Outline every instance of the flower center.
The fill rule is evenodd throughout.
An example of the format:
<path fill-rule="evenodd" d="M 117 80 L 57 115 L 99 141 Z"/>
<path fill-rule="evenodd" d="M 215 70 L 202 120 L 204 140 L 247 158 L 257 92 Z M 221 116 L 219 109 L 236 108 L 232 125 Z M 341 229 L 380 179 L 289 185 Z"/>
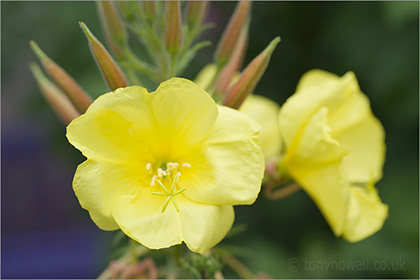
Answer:
<path fill-rule="evenodd" d="M 188 163 L 183 163 L 181 166 L 177 163 L 170 162 L 166 164 L 166 168 L 164 165 L 160 167 L 154 171 L 151 163 L 146 163 L 146 170 L 148 170 L 150 174 L 154 174 L 151 181 L 150 185 L 153 186 L 157 183 L 161 186 L 164 192 L 151 192 L 155 195 L 166 196 L 167 198 L 161 211 L 163 214 L 171 200 L 178 213 L 180 211 L 179 207 L 175 199 L 175 196 L 185 191 L 185 188 L 181 189 L 182 190 L 177 190 L 176 186 L 181 176 L 181 172 L 183 168 L 189 168 L 192 166 Z M 166 187 L 163 183 L 163 178 L 170 183 L 171 187 L 170 189 Z"/>

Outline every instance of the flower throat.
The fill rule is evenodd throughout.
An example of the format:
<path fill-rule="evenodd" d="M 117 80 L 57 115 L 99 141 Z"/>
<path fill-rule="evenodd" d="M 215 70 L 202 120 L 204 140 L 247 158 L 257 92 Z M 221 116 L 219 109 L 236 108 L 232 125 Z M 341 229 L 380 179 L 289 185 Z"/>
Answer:
<path fill-rule="evenodd" d="M 154 174 L 151 180 L 150 186 L 155 186 L 156 182 L 161 186 L 164 192 L 151 192 L 155 195 L 166 196 L 167 198 L 162 208 L 161 213 L 164 213 L 170 201 L 172 202 L 177 212 L 181 212 L 180 211 L 179 207 L 175 199 L 175 196 L 185 191 L 185 188 L 178 190 L 176 189 L 176 185 L 178 182 L 181 175 L 182 168 L 189 168 L 192 166 L 188 163 L 183 163 L 180 167 L 179 163 L 168 162 L 165 169 L 165 166 L 158 168 L 154 173 L 151 162 L 146 164 L 146 170 L 148 170 L 150 174 Z M 171 186 L 169 190 L 162 182 L 165 177 L 170 183 Z"/>

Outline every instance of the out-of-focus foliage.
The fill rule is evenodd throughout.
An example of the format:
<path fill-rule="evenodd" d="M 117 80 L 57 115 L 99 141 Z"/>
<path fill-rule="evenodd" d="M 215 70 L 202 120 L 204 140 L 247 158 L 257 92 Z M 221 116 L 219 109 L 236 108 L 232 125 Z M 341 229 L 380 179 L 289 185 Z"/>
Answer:
<path fill-rule="evenodd" d="M 370 98 L 374 114 L 382 121 L 386 132 L 387 153 L 383 179 L 377 185 L 382 200 L 389 205 L 389 216 L 382 231 L 363 241 L 353 244 L 334 237 L 323 217 L 306 194 L 301 191 L 281 201 L 268 201 L 261 196 L 252 207 L 236 207 L 236 222 L 248 224 L 248 230 L 224 241 L 221 245 L 247 247 L 237 252 L 253 272 L 263 271 L 275 277 L 284 278 L 320 277 L 325 278 L 408 278 L 419 278 L 419 44 L 419 2 L 262 2 L 256 1 L 253 5 L 248 52 L 245 59 L 245 65 L 262 50 L 270 39 L 280 34 L 282 41 L 273 54 L 268 69 L 256 89 L 257 94 L 267 96 L 281 104 L 292 94 L 301 75 L 310 69 L 319 68 L 341 75 L 350 70 L 355 72 L 362 90 Z M 64 139 L 64 128 L 43 99 L 27 67 L 29 61 L 36 59 L 29 47 L 29 40 L 34 39 L 47 54 L 65 69 L 94 97 L 106 92 L 106 88 L 92 58 L 78 21 L 84 21 L 100 40 L 104 42 L 93 2 L 1 2 L 2 110 L 2 234 L 20 233 L 62 227 L 50 212 L 67 213 L 66 228 L 91 224 L 88 214 L 80 208 L 71 190 L 71 179 L 76 165 L 84 159 Z M 190 68 L 185 73 L 187 78 L 194 78 L 199 69 L 210 62 L 218 39 L 234 7 L 234 2 L 213 2 L 207 20 L 217 22 L 217 27 L 204 33 L 206 39 L 214 42 L 213 46 L 201 50 Z M 337 262 L 365 260 L 372 266 L 375 262 L 400 263 L 399 268 L 370 269 L 340 268 L 327 271 L 307 264 L 316 261 Z M 61 181 L 48 172 L 33 174 L 29 169 L 35 164 L 41 167 L 44 162 L 36 160 L 29 162 L 30 157 L 37 159 L 41 156 L 50 159 L 49 166 L 62 166 Z M 96 277 L 105 265 L 105 261 L 95 272 L 81 277 Z M 43 145 L 42 154 L 37 153 L 31 142 Z M 60 203 L 42 199 L 44 194 L 59 199 Z M 297 271 L 290 266 L 295 257 L 299 264 Z M 226 270 L 225 276 L 238 277 Z M 26 152 L 15 154 L 17 147 Z M 26 137 L 24 142 L 17 142 L 22 136 Z M 130 38 L 132 45 L 136 45 L 135 38 Z M 2 263 L 9 256 L 2 254 Z M 109 248 L 109 243 L 104 242 L 102 246 Z M 56 187 L 57 180 L 64 184 Z M 136 53 L 142 50 L 132 47 Z M 58 274 L 54 278 L 67 276 Z"/>

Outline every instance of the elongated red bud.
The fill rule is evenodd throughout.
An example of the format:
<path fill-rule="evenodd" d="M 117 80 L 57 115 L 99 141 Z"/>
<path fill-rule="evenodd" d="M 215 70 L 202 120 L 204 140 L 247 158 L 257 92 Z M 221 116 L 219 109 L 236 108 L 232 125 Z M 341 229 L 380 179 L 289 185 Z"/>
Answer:
<path fill-rule="evenodd" d="M 52 108 L 55 112 L 66 125 L 70 123 L 74 119 L 81 115 L 76 108 L 71 102 L 69 98 L 63 92 L 46 77 L 37 63 L 31 62 L 29 66 L 40 89 L 46 99 L 49 103 Z"/>
<path fill-rule="evenodd" d="M 211 1 L 188 1 L 187 4 L 186 11 L 185 16 L 186 14 L 186 21 L 190 29 L 192 29 L 196 27 L 196 26 L 200 26 L 203 22 L 207 13 L 210 2 Z"/>
<path fill-rule="evenodd" d="M 247 46 L 249 28 L 249 24 L 246 24 L 241 32 L 240 36 L 231 58 L 229 62 L 221 71 L 216 81 L 214 93 L 220 96 L 224 95 L 224 94 L 231 83 L 234 77 L 240 70 L 242 66 L 243 61 Z"/>
<path fill-rule="evenodd" d="M 30 41 L 30 45 L 32 49 L 39 59 L 43 66 L 45 70 L 56 84 L 61 88 L 71 101 L 78 110 L 79 112 L 84 113 L 93 101 L 89 96 L 73 78 L 64 70 L 47 56 L 39 47 L 34 41 Z"/>
<path fill-rule="evenodd" d="M 127 33 L 119 13 L 114 3 L 110 1 L 96 1 L 97 10 L 99 15 L 101 26 L 106 39 L 107 44 L 113 55 L 118 59 L 123 59 L 125 56 L 122 46 L 126 43 L 127 39 Z"/>
<path fill-rule="evenodd" d="M 171 53 L 177 52 L 182 46 L 183 42 L 182 21 L 179 1 L 167 1 L 165 9 L 165 39 L 167 50 Z"/>
<path fill-rule="evenodd" d="M 244 25 L 249 17 L 250 12 L 251 8 L 251 1 L 240 1 L 237 5 L 233 14 L 220 40 L 217 48 L 215 54 L 214 60 L 219 66 L 223 66 L 228 63 L 231 58 L 233 52 L 236 45 L 242 29 Z"/>
<path fill-rule="evenodd" d="M 141 6 L 143 14 L 145 18 L 149 23 L 153 22 L 156 16 L 157 8 L 156 10 L 156 5 L 155 1 L 140 1 Z"/>
<path fill-rule="evenodd" d="M 229 88 L 225 96 L 223 101 L 223 105 L 238 109 L 248 95 L 253 91 L 266 69 L 270 60 L 272 53 L 280 41 L 280 37 L 276 37 L 276 38 L 272 40 L 268 46 L 255 58 L 251 62 L 246 68 L 241 75 L 236 83 Z"/>
<path fill-rule="evenodd" d="M 108 86 L 112 91 L 118 88 L 122 87 L 126 87 L 129 85 L 127 80 L 124 74 L 120 68 L 102 44 L 100 43 L 83 22 L 79 22 L 80 25 L 86 36 L 87 37 L 92 54 Z"/>

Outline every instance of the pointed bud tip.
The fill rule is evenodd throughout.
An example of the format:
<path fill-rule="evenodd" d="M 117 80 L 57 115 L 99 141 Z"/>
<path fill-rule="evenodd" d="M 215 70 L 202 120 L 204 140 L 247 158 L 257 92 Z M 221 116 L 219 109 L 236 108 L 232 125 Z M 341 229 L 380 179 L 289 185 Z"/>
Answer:
<path fill-rule="evenodd" d="M 35 41 L 31 40 L 30 42 L 30 46 L 35 54 L 41 61 L 44 60 L 48 59 L 48 56 L 43 52 Z"/>
<path fill-rule="evenodd" d="M 94 40 L 95 38 L 94 36 L 84 22 L 80 21 L 79 20 L 79 25 L 82 29 L 89 41 L 90 40 Z"/>
<path fill-rule="evenodd" d="M 270 56 L 274 50 L 277 46 L 281 40 L 280 36 L 278 36 L 274 38 L 266 48 L 264 51 L 264 52 L 269 54 Z"/>

